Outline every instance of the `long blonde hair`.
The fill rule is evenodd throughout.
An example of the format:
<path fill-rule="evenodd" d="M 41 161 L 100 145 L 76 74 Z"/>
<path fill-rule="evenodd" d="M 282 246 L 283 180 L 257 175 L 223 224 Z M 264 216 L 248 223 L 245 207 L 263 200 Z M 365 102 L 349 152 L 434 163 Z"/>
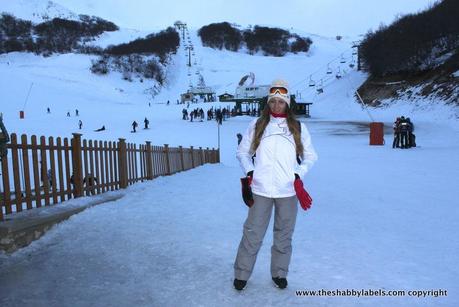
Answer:
<path fill-rule="evenodd" d="M 296 156 L 303 158 L 304 147 L 301 141 L 301 133 L 299 123 L 296 119 L 294 112 L 287 106 L 286 112 L 287 116 L 286 120 L 290 132 L 292 133 L 296 147 Z M 260 144 L 263 133 L 270 120 L 270 109 L 268 105 L 265 105 L 261 115 L 258 119 L 255 126 L 255 131 L 253 140 L 251 146 L 251 150 L 254 154 Z"/>

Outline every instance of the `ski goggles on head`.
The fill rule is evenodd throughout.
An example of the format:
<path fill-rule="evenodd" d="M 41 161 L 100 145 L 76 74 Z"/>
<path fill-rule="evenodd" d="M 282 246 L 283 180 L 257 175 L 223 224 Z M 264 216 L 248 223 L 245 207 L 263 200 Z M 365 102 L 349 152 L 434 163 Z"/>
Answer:
<path fill-rule="evenodd" d="M 288 94 L 288 90 L 284 87 L 271 87 L 269 91 L 270 94 L 272 95 L 278 93 L 282 95 L 286 95 Z"/>

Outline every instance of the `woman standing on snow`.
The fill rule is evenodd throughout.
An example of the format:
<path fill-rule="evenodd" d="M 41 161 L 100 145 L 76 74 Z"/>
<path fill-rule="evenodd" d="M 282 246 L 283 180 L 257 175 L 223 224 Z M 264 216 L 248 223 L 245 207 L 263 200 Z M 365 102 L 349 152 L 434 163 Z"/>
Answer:
<path fill-rule="evenodd" d="M 293 112 L 290 108 L 290 98 L 288 84 L 282 80 L 277 80 L 272 83 L 269 91 L 267 105 L 259 118 L 251 122 L 237 150 L 237 157 L 244 172 L 247 176 L 247 182 L 253 193 L 253 198 L 247 202 L 250 207 L 247 219 L 244 224 L 243 233 L 234 266 L 235 273 L 234 286 L 238 291 L 244 289 L 251 274 L 268 225 L 271 217 L 273 205 L 275 209 L 273 245 L 271 249 L 271 271 L 272 279 L 276 286 L 283 289 L 287 286 L 287 276 L 292 250 L 291 242 L 296 220 L 298 199 L 304 211 L 310 208 L 311 200 L 304 189 L 301 179 L 308 171 L 316 160 L 317 156 L 311 142 L 310 135 L 305 125 L 296 120 Z"/>

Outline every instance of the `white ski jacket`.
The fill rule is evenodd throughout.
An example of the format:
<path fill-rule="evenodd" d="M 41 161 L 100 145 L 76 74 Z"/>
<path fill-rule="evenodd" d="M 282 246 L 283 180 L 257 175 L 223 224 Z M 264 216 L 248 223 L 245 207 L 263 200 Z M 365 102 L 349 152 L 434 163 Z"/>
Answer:
<path fill-rule="evenodd" d="M 270 115 L 270 121 L 266 127 L 256 152 L 251 152 L 250 148 L 253 140 L 257 118 L 251 122 L 237 150 L 237 156 L 244 174 L 253 171 L 252 192 L 255 194 L 271 198 L 277 198 L 288 197 L 296 195 L 293 184 L 296 172 L 302 179 L 317 159 L 317 155 L 311 143 L 310 135 L 305 125 L 301 122 L 301 138 L 304 149 L 304 157 L 299 165 L 296 154 L 296 148 L 293 136 L 290 132 L 285 118 L 277 118 Z M 252 162 L 252 158 L 255 153 L 255 156 Z"/>

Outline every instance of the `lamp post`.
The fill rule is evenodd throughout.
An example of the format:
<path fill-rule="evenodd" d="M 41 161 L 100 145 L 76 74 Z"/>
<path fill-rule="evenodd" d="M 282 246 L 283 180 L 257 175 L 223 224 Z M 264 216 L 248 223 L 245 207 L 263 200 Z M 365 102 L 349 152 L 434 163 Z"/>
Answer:
<path fill-rule="evenodd" d="M 218 149 L 220 152 L 220 124 L 217 119 L 218 133 Z"/>

